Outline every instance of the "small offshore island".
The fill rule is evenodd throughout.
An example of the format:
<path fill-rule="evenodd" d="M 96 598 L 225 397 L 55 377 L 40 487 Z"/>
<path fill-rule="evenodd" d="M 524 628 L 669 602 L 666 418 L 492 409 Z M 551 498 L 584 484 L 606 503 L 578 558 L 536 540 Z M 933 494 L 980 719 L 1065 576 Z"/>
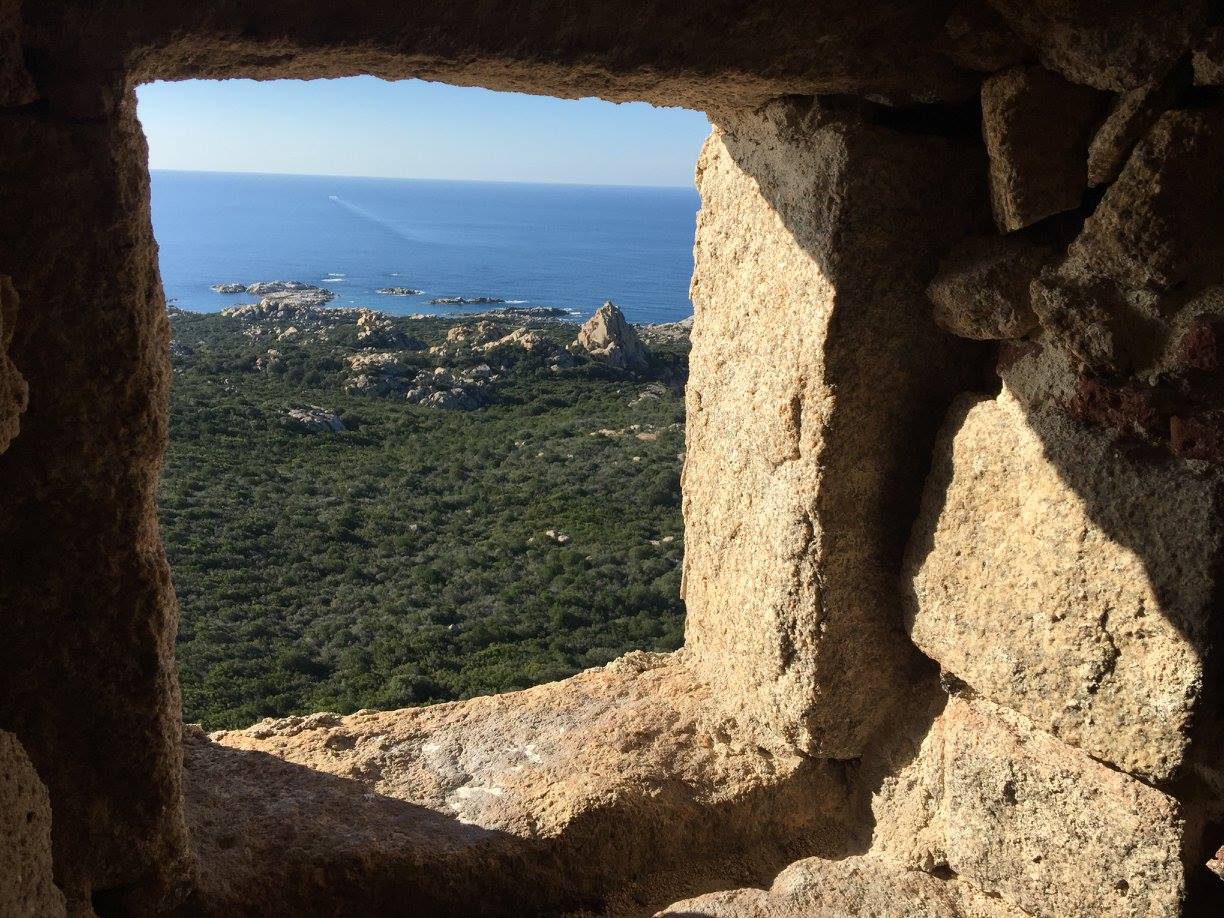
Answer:
<path fill-rule="evenodd" d="M 396 707 L 526 687 L 607 662 L 632 649 L 674 649 L 680 645 L 684 606 L 679 598 L 679 563 L 683 552 L 679 478 L 684 446 L 684 405 L 689 323 L 633 327 L 611 302 L 580 327 L 565 308 L 508 306 L 468 315 L 398 317 L 364 308 L 330 308 L 331 291 L 296 280 L 231 285 L 260 299 L 206 315 L 169 308 L 173 332 L 171 437 L 160 493 L 160 522 L 182 610 L 178 649 L 186 717 L 214 730 L 296 712 Z"/>
<path fill-rule="evenodd" d="M 503 298 L 483 296 L 474 297 L 452 296 L 448 297 L 433 298 L 429 301 L 430 305 L 483 305 L 502 304 L 506 302 Z"/>

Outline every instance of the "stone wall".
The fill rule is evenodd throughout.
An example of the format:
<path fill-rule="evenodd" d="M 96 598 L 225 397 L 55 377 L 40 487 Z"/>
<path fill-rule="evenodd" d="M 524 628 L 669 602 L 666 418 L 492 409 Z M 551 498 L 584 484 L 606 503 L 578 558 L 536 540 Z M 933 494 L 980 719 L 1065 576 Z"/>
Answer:
<path fill-rule="evenodd" d="M 256 0 L 0 0 L 0 509 L 0 907 L 15 914 L 357 914 L 556 913 L 750 915 L 1174 915 L 1218 908 L 1223 884 L 1203 866 L 1224 840 L 1219 641 L 1224 388 L 1218 338 L 1224 330 L 1224 37 L 1210 3 L 894 0 L 690 4 L 301 2 Z M 294 718 L 208 738 L 181 727 L 173 658 L 175 604 L 152 505 L 166 429 L 167 334 L 133 86 L 141 80 L 198 76 L 317 77 L 359 73 L 703 107 L 715 125 L 701 157 L 685 495 L 687 647 L 671 657 L 633 656 L 551 687 L 423 710 Z"/>
<path fill-rule="evenodd" d="M 57 877 L 72 905 L 126 892 L 136 881 L 160 888 L 181 872 L 186 850 L 180 800 L 179 703 L 172 659 L 176 614 L 169 573 L 159 541 L 153 503 L 166 429 L 168 327 L 149 222 L 145 143 L 135 118 L 135 96 L 114 90 L 119 103 L 107 111 L 98 87 L 84 85 L 74 95 L 72 112 L 50 105 L 5 112 L 0 149 L 10 179 L 0 189 L 3 212 L 15 217 L 0 226 L 0 258 L 20 300 L 8 356 L 28 383 L 29 401 L 16 436 L 0 459 L 0 544 L 5 548 L 0 588 L 0 641 L 7 664 L 0 667 L 0 723 L 18 735 L 51 793 Z"/>
<path fill-rule="evenodd" d="M 900 626 L 898 582 L 901 552 L 937 427 L 952 396 L 975 378 L 975 349 L 937 329 L 924 291 L 941 251 L 972 226 L 982 191 L 970 177 L 981 173 L 976 146 L 966 138 L 897 130 L 871 122 L 876 113 L 809 101 L 775 103 L 750 115 L 719 121 L 698 162 L 697 183 L 702 195 L 692 292 L 696 313 L 688 395 L 687 461 L 684 469 L 686 645 L 702 672 L 768 745 L 781 739 L 821 758 L 856 759 L 875 728 L 905 694 L 917 659 Z"/>

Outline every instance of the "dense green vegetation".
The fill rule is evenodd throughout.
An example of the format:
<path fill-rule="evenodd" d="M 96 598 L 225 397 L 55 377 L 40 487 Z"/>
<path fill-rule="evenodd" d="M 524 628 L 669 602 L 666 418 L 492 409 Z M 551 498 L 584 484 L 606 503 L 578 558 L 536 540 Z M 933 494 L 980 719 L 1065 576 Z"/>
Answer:
<path fill-rule="evenodd" d="M 233 317 L 173 313 L 175 341 L 170 444 L 160 492 L 160 521 L 181 608 L 178 653 L 186 719 L 213 728 L 244 726 L 262 717 L 321 710 L 389 708 L 526 687 L 606 662 L 631 649 L 673 649 L 681 643 L 679 469 L 683 443 L 683 396 L 651 379 L 684 377 L 686 344 L 652 347 L 653 372 L 635 377 L 587 361 L 559 370 L 520 347 L 505 346 L 479 358 L 504 369 L 487 406 L 465 412 L 408 404 L 402 396 L 347 394 L 343 386 L 356 345 L 354 326 L 334 327 L 323 340 L 307 335 L 277 341 Z M 446 360 L 426 350 L 445 339 L 451 319 L 396 319 L 414 363 L 425 368 Z M 286 422 L 287 408 L 318 405 L 341 416 L 348 430 L 313 434 Z M 575 325 L 535 321 L 542 335 L 558 343 L 573 340 Z M 281 353 L 274 367 L 261 360 L 271 346 Z"/>

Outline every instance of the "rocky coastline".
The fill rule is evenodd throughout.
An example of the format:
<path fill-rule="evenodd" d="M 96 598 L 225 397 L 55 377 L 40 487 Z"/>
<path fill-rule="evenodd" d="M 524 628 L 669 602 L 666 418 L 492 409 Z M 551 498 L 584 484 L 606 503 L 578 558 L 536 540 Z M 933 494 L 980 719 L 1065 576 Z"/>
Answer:
<path fill-rule="evenodd" d="M 495 402 L 499 386 L 525 358 L 555 375 L 597 364 L 632 378 L 650 379 L 673 389 L 684 384 L 673 371 L 657 367 L 649 349 L 686 347 L 691 320 L 667 325 L 633 326 L 610 300 L 580 325 L 569 310 L 557 307 L 506 307 L 460 316 L 395 316 L 364 307 L 330 307 L 331 291 L 299 281 L 271 281 L 218 286 L 262 293 L 259 302 L 239 304 L 221 311 L 220 317 L 240 323 L 242 336 L 258 345 L 251 361 L 255 372 L 285 374 L 294 353 L 323 353 L 344 368 L 336 382 L 341 393 L 399 400 L 415 405 L 448 410 L 472 410 Z M 286 418 L 293 428 L 318 435 L 343 431 L 320 413 L 327 410 L 314 405 L 290 410 Z M 176 338 L 171 345 L 172 362 L 182 366 L 196 357 L 194 348 Z M 187 314 L 175 307 L 167 307 L 172 320 Z"/>

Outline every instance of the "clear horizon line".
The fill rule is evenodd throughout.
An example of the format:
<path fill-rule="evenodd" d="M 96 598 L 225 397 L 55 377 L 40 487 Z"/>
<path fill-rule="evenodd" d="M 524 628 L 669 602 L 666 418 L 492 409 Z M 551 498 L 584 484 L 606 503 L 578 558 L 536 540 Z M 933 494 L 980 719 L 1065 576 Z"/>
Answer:
<path fill-rule="evenodd" d="M 696 191 L 695 184 L 683 185 L 659 184 L 642 184 L 623 182 L 571 182 L 498 179 L 443 178 L 435 177 L 343 174 L 337 173 L 279 172 L 215 169 L 189 169 L 149 166 L 149 172 L 170 172 L 217 175 L 235 175 L 382 180 L 433 182 L 463 182 L 483 184 L 545 185 L 550 186 L 619 188 L 686 189 Z"/>

